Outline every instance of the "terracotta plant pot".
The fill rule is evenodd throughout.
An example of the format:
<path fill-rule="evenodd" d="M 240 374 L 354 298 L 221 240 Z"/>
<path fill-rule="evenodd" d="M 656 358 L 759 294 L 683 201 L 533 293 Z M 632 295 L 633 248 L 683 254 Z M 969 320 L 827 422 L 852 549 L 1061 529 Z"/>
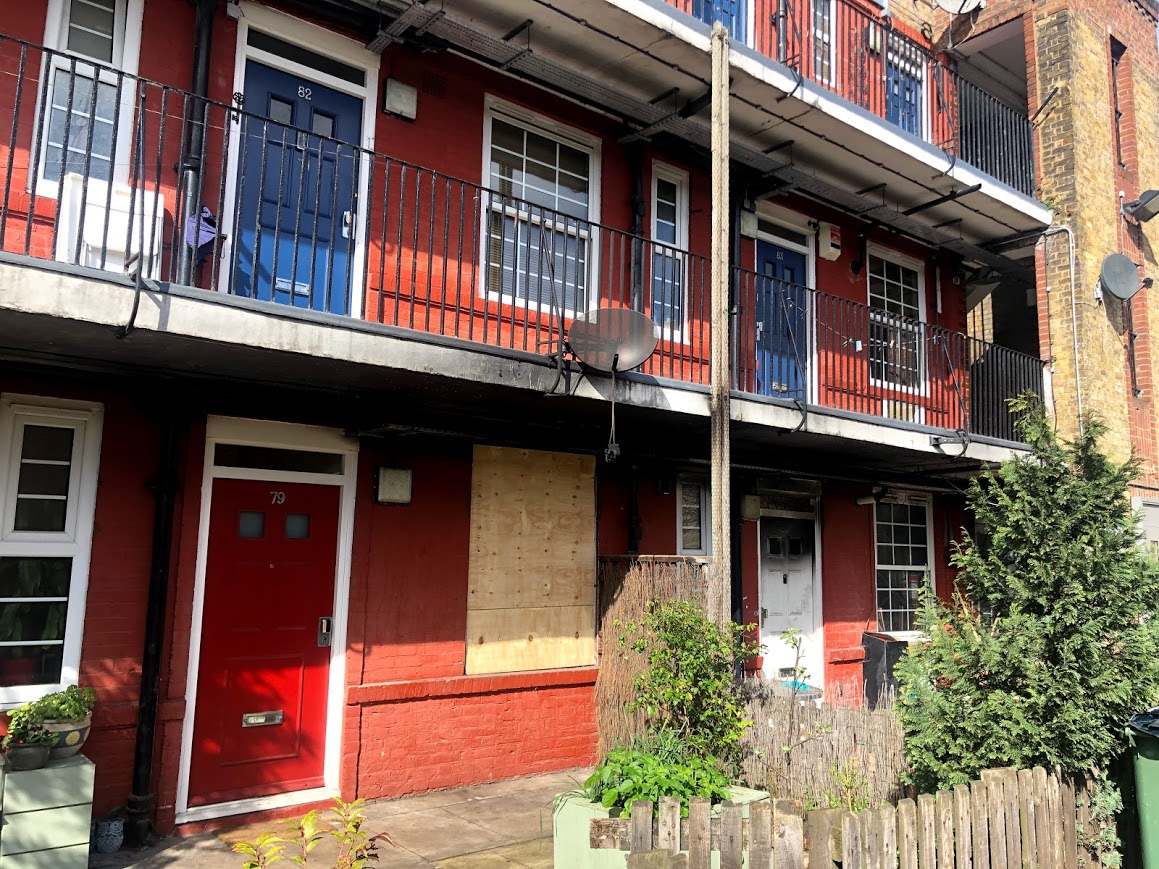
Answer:
<path fill-rule="evenodd" d="M 5 754 L 8 771 L 28 771 L 38 769 L 46 765 L 49 759 L 51 748 L 49 743 L 23 745 L 15 744 L 8 747 Z"/>
<path fill-rule="evenodd" d="M 72 757 L 79 752 L 87 740 L 91 727 L 91 713 L 83 719 L 55 721 L 49 720 L 42 721 L 44 728 L 57 735 L 57 741 L 51 745 L 51 760 L 57 760 Z"/>
<path fill-rule="evenodd" d="M 744 661 L 744 671 L 747 676 L 756 676 L 760 674 L 763 669 L 764 660 L 762 656 L 754 656 Z"/>

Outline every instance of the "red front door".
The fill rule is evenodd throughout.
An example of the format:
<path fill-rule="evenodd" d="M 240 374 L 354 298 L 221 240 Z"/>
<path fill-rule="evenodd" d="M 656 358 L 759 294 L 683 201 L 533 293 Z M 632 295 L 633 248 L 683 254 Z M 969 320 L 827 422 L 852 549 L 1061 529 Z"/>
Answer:
<path fill-rule="evenodd" d="M 189 781 L 190 807 L 323 786 L 328 680 L 340 490 L 334 486 L 218 479 L 213 483 L 193 745 Z"/>

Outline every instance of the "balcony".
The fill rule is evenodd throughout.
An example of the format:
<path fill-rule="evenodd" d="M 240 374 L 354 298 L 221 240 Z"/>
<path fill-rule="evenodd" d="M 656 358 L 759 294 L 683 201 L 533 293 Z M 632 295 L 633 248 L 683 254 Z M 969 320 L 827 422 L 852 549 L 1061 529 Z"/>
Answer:
<path fill-rule="evenodd" d="M 1032 125 L 1025 113 L 1010 107 L 959 75 L 918 42 L 854 0 L 664 0 L 668 5 L 707 24 L 718 18 L 729 28 L 732 39 L 789 68 L 798 76 L 816 84 L 927 143 L 941 148 L 1024 194 L 1034 196 L 1035 174 Z"/>
<path fill-rule="evenodd" d="M 421 338 L 500 353 L 567 358 L 566 332 L 575 315 L 596 307 L 626 307 L 645 312 L 657 323 L 659 347 L 636 375 L 670 388 L 703 392 L 709 380 L 709 261 L 706 256 L 583 219 L 565 205 L 517 197 L 511 187 L 493 189 L 266 117 L 9 40 L 0 44 L 0 114 L 14 118 L 0 143 L 0 249 L 25 261 L 53 261 L 67 269 L 132 275 L 139 285 L 200 287 L 205 299 L 246 299 L 248 305 L 332 325 L 360 321 Z M 1017 441 L 1005 400 L 1026 391 L 1043 392 L 1041 360 L 836 295 L 733 269 L 733 382 L 739 396 L 755 402 L 920 431 Z M 55 73 L 52 87 L 40 87 L 41 56 Z"/>

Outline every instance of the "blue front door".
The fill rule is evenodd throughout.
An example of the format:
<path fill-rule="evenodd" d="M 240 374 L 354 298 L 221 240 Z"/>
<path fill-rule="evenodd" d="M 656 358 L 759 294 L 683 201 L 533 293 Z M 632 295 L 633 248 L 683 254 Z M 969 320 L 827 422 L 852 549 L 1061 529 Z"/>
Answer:
<path fill-rule="evenodd" d="M 920 77 L 892 55 L 886 67 L 886 85 L 887 89 L 886 110 L 887 120 L 907 132 L 920 136 L 922 132 L 921 107 L 922 103 L 922 83 Z"/>
<path fill-rule="evenodd" d="M 743 43 L 747 43 L 747 17 L 746 12 L 747 0 L 693 0 L 693 15 L 711 26 L 716 20 L 720 20 L 729 33 L 732 40 Z"/>
<path fill-rule="evenodd" d="M 351 268 L 354 253 L 357 205 L 356 198 L 362 106 L 360 99 L 250 60 L 246 67 L 244 114 L 241 118 L 240 173 L 236 184 L 238 208 L 233 290 L 238 295 L 339 314 L 350 313 L 354 278 Z"/>
<path fill-rule="evenodd" d="M 757 286 L 756 307 L 757 390 L 759 394 L 773 397 L 805 399 L 802 366 L 807 358 L 808 346 L 806 331 L 806 255 L 766 241 L 757 241 L 757 270 L 762 277 Z"/>

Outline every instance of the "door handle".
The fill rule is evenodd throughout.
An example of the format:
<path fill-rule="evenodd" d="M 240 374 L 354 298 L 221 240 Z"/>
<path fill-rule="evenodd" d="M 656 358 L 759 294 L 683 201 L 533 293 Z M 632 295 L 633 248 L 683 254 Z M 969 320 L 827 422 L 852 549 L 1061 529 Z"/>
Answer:
<path fill-rule="evenodd" d="M 788 575 L 787 573 L 783 573 L 783 584 L 787 584 L 788 582 Z"/>
<path fill-rule="evenodd" d="M 326 648 L 331 646 L 333 621 L 332 617 L 320 617 L 318 623 L 317 646 L 320 648 Z"/>
<path fill-rule="evenodd" d="M 349 239 L 353 237 L 354 218 L 354 214 L 352 210 L 348 210 L 343 212 L 342 221 L 342 237 L 345 239 Z"/>
<path fill-rule="evenodd" d="M 762 607 L 760 610 L 761 618 L 761 624 L 763 625 L 767 619 L 768 613 L 767 608 Z"/>

